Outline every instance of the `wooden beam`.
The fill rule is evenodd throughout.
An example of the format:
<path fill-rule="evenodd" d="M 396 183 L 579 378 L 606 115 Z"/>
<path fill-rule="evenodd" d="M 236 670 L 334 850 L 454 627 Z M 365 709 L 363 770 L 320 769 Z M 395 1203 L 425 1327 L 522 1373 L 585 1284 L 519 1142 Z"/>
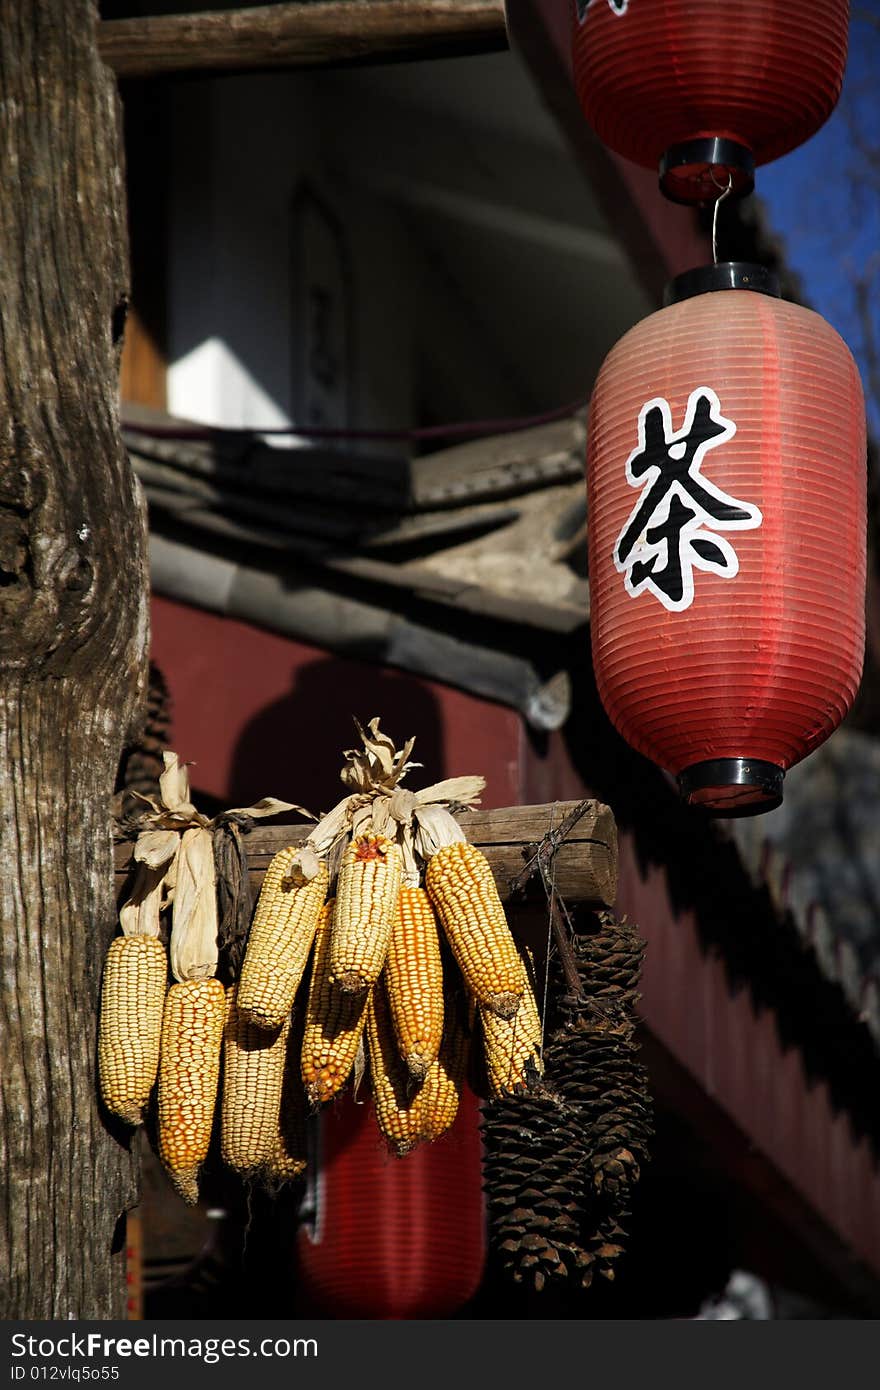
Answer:
<path fill-rule="evenodd" d="M 246 9 L 101 21 L 97 27 L 99 53 L 118 77 L 144 77 L 173 72 L 237 72 L 279 68 L 339 65 L 468 55 L 501 50 L 508 48 L 504 0 L 330 0 L 319 4 L 285 3 Z"/>
<path fill-rule="evenodd" d="M 617 832 L 613 812 L 601 802 L 589 801 L 584 812 L 555 853 L 554 878 L 557 893 L 567 902 L 612 906 L 617 893 Z M 460 817 L 468 838 L 484 852 L 492 867 L 502 900 L 509 897 L 512 882 L 521 874 L 530 856 L 530 847 L 540 843 L 548 832 L 557 828 L 578 803 L 571 801 L 532 806 L 470 811 Z M 272 856 L 287 845 L 303 843 L 312 827 L 308 823 L 268 826 L 256 823 L 245 837 L 251 885 L 258 889 Z M 118 887 L 131 868 L 133 843 L 124 841 L 115 847 L 115 863 Z M 535 881 L 540 892 L 540 876 Z"/>

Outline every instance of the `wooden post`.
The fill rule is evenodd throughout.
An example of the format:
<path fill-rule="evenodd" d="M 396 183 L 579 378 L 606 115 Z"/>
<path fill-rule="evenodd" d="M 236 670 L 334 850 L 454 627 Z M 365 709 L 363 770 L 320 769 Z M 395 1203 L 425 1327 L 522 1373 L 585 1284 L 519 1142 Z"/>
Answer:
<path fill-rule="evenodd" d="M 117 425 L 117 379 L 127 293 L 125 212 L 115 81 L 97 56 L 93 0 L 7 0 L 0 8 L 0 165 L 6 173 L 0 213 L 0 893 L 0 1319 L 105 1319 L 125 1316 L 123 1212 L 135 1199 L 134 1160 L 97 1110 L 94 1067 L 101 960 L 115 920 L 110 819 L 115 771 L 145 687 L 148 629 L 145 515 Z"/>
<path fill-rule="evenodd" d="M 507 49 L 504 0 L 333 0 L 313 5 L 301 0 L 236 10 L 112 20 L 99 24 L 98 39 L 102 58 L 121 77 L 140 77 L 172 72 L 226 72 L 457 56 Z"/>

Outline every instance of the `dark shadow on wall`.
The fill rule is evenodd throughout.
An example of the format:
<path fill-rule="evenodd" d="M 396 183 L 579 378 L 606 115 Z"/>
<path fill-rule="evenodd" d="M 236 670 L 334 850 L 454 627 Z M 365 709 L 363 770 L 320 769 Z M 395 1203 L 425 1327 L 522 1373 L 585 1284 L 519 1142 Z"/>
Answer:
<path fill-rule="evenodd" d="M 404 673 L 341 658 L 327 657 L 293 669 L 290 693 L 268 705 L 244 727 L 234 751 L 229 792 L 231 805 L 246 805 L 267 793 L 296 803 L 319 815 L 332 807 L 346 792 L 339 778 L 345 750 L 361 746 L 353 718 L 365 725 L 373 716 L 380 716 L 380 729 L 394 739 L 398 747 L 411 735 L 417 738 L 412 759 L 424 765 L 407 780 L 415 788 L 447 776 L 441 702 L 423 682 Z"/>
<path fill-rule="evenodd" d="M 571 760 L 591 792 L 610 805 L 621 829 L 632 833 L 640 867 L 663 866 L 672 909 L 694 911 L 704 951 L 722 955 L 731 991 L 747 987 L 756 1010 L 772 1008 L 781 1044 L 800 1049 L 810 1081 L 828 1081 L 835 1107 L 847 1109 L 857 1134 L 867 1136 L 880 1154 L 880 1119 L 874 1099 L 880 1074 L 880 1060 L 870 1034 L 854 1013 L 839 985 L 825 976 L 813 950 L 803 943 L 791 914 L 779 914 L 766 889 L 754 886 L 746 872 L 734 842 L 721 836 L 716 821 L 683 804 L 663 772 L 628 746 L 611 725 L 600 702 L 591 665 L 585 661 L 572 670 L 575 716 L 564 732 Z"/>

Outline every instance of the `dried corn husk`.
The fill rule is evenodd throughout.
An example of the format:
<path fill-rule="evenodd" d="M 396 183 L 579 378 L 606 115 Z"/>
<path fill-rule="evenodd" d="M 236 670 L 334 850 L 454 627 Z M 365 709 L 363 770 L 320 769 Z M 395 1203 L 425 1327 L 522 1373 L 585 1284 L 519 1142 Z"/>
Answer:
<path fill-rule="evenodd" d="M 465 842 L 467 838 L 454 816 L 444 807 L 437 805 L 427 805 L 419 808 L 416 814 L 418 828 L 414 838 L 417 851 L 424 862 L 429 861 L 438 850 L 453 844 Z"/>
<path fill-rule="evenodd" d="M 172 973 L 178 982 L 208 979 L 215 974 L 218 960 L 218 930 L 213 843 L 210 831 L 200 826 L 186 830 L 182 835 L 177 868 L 177 880 L 173 900 L 170 957 Z"/>
<path fill-rule="evenodd" d="M 130 896 L 120 909 L 119 919 L 123 935 L 144 935 L 158 938 L 160 934 L 160 917 L 163 895 L 163 886 L 179 848 L 179 837 L 174 831 L 144 831 L 138 836 L 133 853 L 136 869 Z"/>

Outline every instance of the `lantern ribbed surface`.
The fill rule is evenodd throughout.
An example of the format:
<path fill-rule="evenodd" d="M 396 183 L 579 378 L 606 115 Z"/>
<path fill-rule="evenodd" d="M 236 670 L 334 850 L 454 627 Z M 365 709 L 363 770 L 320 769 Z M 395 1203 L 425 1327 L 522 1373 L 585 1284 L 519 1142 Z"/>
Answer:
<path fill-rule="evenodd" d="M 299 1282 L 308 1302 L 308 1314 L 338 1318 L 414 1319 L 451 1317 L 474 1295 L 481 1281 L 485 1257 L 485 1231 L 478 1101 L 469 1088 L 464 1088 L 454 1124 L 447 1134 L 401 1158 L 390 1156 L 378 1132 L 371 1105 L 355 1105 L 348 1096 L 321 1113 L 321 1170 L 318 1182 L 317 1228 L 313 1236 L 301 1228 L 298 1238 Z"/>
<path fill-rule="evenodd" d="M 665 150 L 672 146 L 710 135 L 731 139 L 751 150 L 757 164 L 767 163 L 805 142 L 826 121 L 839 97 L 846 62 L 849 0 L 810 0 L 808 7 L 790 0 L 729 0 L 710 4 L 703 0 L 630 0 L 622 14 L 607 0 L 592 0 L 580 22 L 572 2 L 574 83 L 586 118 L 607 147 L 643 166 L 656 168 Z"/>
<path fill-rule="evenodd" d="M 593 657 L 599 693 L 612 722 L 632 746 L 674 775 L 705 760 L 756 758 L 786 770 L 825 740 L 845 715 L 857 691 L 863 661 L 866 522 L 866 449 L 864 402 L 859 375 L 846 345 L 820 315 L 750 290 L 700 294 L 657 312 L 633 328 L 604 360 L 591 400 L 588 444 L 589 552 Z M 660 485 L 639 512 L 656 468 L 628 482 L 628 461 L 641 450 L 640 428 L 670 441 L 669 460 L 684 453 L 686 416 L 713 400 L 714 438 L 699 460 L 664 496 Z M 680 595 L 677 568 L 691 571 L 692 599 Z M 719 522 L 701 512 L 693 497 L 728 516 Z M 668 425 L 662 433 L 660 401 L 668 402 Z M 646 469 L 644 453 L 631 467 Z"/>

